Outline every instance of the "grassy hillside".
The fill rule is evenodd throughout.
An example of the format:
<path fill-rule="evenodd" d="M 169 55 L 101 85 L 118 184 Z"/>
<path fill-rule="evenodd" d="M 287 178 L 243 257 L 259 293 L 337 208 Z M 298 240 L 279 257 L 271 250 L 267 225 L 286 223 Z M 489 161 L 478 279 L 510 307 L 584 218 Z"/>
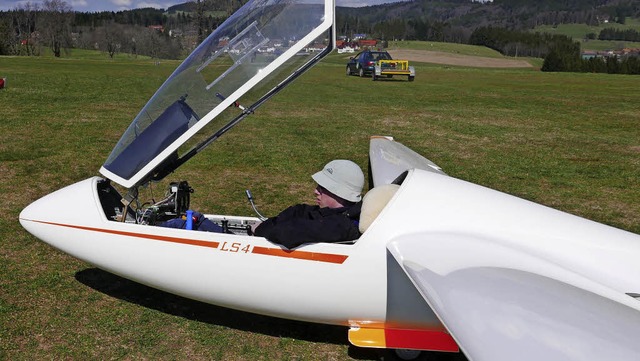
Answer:
<path fill-rule="evenodd" d="M 262 211 L 270 216 L 292 203 L 313 201 L 313 182 L 309 176 L 332 158 L 351 158 L 366 169 L 369 135 L 388 134 L 440 165 L 448 174 L 640 234 L 640 116 L 637 77 L 600 74 L 545 73 L 529 70 L 475 69 L 417 64 L 416 81 L 397 80 L 373 82 L 368 78 L 344 76 L 344 55 L 335 53 L 174 174 L 168 180 L 187 179 L 196 191 L 192 197 L 193 208 L 211 212 L 252 215 L 243 192 L 250 187 Z M 74 58 L 68 59 L 0 57 L 0 76 L 8 78 L 8 87 L 0 92 L 0 169 L 4 211 L 0 217 L 2 248 L 0 258 L 0 360 L 61 359 L 308 360 L 380 360 L 379 352 L 349 346 L 345 328 L 288 321 L 244 313 L 191 301 L 148 288 L 97 269 L 49 247 L 24 231 L 17 221 L 19 212 L 31 201 L 69 184 L 95 175 L 128 124 L 178 63 L 120 59 L 113 61 Z M 154 187 L 156 194 L 163 191 L 165 183 Z"/>
<path fill-rule="evenodd" d="M 624 47 L 633 48 L 640 48 L 640 42 L 634 42 L 612 41 L 590 40 L 585 40 L 588 33 L 595 33 L 597 37 L 601 30 L 606 28 L 629 29 L 640 31 L 640 19 L 627 19 L 625 24 L 610 23 L 602 24 L 598 26 L 591 26 L 584 24 L 562 24 L 555 26 L 547 25 L 536 27 L 534 31 L 566 35 L 571 37 L 575 40 L 581 42 L 582 50 L 617 50 Z"/>
<path fill-rule="evenodd" d="M 410 49 L 421 50 L 436 51 L 456 54 L 476 56 L 499 58 L 503 58 L 504 56 L 495 50 L 482 46 L 462 44 L 438 42 L 420 41 L 390 41 L 388 44 L 389 49 L 393 49 L 397 48 L 402 49 Z"/>
<path fill-rule="evenodd" d="M 582 51 L 588 50 L 595 51 L 616 50 L 620 50 L 624 48 L 640 48 L 640 42 L 611 41 L 597 40 L 590 40 L 586 41 L 584 40 L 580 40 Z"/>

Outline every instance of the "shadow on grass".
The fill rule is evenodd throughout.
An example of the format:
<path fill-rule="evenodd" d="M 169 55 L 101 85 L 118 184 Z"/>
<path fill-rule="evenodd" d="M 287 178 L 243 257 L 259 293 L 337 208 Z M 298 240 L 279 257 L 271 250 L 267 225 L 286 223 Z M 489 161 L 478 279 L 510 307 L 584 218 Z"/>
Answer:
<path fill-rule="evenodd" d="M 346 327 L 295 321 L 244 312 L 217 306 L 189 299 L 146 286 L 97 268 L 89 268 L 76 273 L 75 278 L 83 284 L 97 291 L 116 298 L 145 307 L 183 318 L 250 332 L 259 333 L 275 337 L 283 337 L 315 342 L 343 345 L 348 344 Z M 379 360 L 381 354 L 376 350 L 349 346 L 349 357 L 360 360 Z"/>

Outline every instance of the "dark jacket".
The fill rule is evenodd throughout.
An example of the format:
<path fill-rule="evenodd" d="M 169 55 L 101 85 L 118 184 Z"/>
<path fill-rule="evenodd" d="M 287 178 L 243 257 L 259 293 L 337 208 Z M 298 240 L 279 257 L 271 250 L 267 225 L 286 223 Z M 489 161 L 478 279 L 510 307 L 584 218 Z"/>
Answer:
<path fill-rule="evenodd" d="M 256 228 L 255 235 L 264 237 L 273 242 L 281 244 L 290 249 L 305 243 L 350 241 L 359 238 L 358 220 L 360 215 L 361 203 L 357 203 L 350 207 L 334 208 L 324 208 L 303 204 L 292 206 L 281 212 L 278 216 L 267 219 Z"/>

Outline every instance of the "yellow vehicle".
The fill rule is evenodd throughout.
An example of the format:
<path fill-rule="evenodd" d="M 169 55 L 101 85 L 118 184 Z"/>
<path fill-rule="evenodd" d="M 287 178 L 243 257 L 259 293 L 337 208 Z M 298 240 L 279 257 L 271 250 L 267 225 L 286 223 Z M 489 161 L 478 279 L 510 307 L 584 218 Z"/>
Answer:
<path fill-rule="evenodd" d="M 383 76 L 390 78 L 396 75 L 408 76 L 408 81 L 413 81 L 415 78 L 415 71 L 413 66 L 409 66 L 409 60 L 378 60 L 376 62 L 374 70 L 372 74 L 372 80 L 375 81 L 379 78 Z"/>

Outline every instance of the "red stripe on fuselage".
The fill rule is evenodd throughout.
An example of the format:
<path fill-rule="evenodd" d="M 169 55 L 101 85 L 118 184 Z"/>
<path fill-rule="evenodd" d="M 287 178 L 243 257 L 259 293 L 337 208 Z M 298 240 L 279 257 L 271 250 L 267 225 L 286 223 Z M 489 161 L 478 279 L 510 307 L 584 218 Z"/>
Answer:
<path fill-rule="evenodd" d="M 311 252 L 292 250 L 286 250 L 278 248 L 271 248 L 256 246 L 252 249 L 252 253 L 273 256 L 299 259 L 316 261 L 332 263 L 341 264 L 349 257 L 345 255 L 331 254 Z"/>
<path fill-rule="evenodd" d="M 33 221 L 39 223 L 64 227 L 91 231 L 126 236 L 169 242 L 213 248 L 217 249 L 220 243 L 213 241 L 206 241 L 182 238 L 162 236 L 158 235 L 130 232 L 89 227 L 41 221 Z M 253 246 L 251 253 L 263 255 L 314 261 L 341 264 L 349 257 L 346 255 L 332 254 L 292 250 L 286 250 L 279 248 L 272 248 L 257 246 Z"/>
<path fill-rule="evenodd" d="M 192 245 L 212 248 L 216 248 L 219 246 L 219 242 L 214 242 L 172 237 L 163 236 L 139 233 L 121 231 L 97 228 L 64 224 L 40 221 L 34 221 L 36 222 L 46 224 L 78 229 L 86 230 L 104 233 L 120 235 L 133 237 L 150 239 L 169 242 Z"/>

